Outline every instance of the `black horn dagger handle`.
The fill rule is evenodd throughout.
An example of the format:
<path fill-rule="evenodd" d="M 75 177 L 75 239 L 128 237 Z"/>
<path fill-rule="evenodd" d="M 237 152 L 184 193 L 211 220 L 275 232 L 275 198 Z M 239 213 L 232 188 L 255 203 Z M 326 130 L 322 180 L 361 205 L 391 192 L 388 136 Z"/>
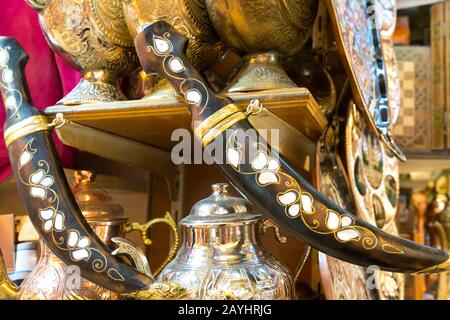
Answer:
<path fill-rule="evenodd" d="M 246 117 L 248 115 L 234 106 L 231 100 L 214 94 L 193 67 L 183 53 L 187 40 L 166 22 L 160 21 L 155 23 L 143 25 L 135 40 L 138 55 L 144 70 L 148 73 L 156 72 L 166 78 L 185 100 L 192 114 L 194 131 L 205 147 L 216 138 L 221 141 L 227 158 L 227 163 L 218 165 L 234 186 L 257 205 L 286 232 L 325 253 L 346 261 L 364 266 L 375 265 L 385 270 L 400 272 L 441 271 L 447 269 L 449 256 L 447 252 L 428 247 L 388 234 L 358 218 L 354 215 L 339 207 L 316 190 L 284 160 L 273 155 L 268 146 L 265 150 L 263 144 L 260 152 L 246 163 L 240 160 L 246 158 L 247 150 L 242 143 L 238 143 L 237 134 L 241 130 L 253 129 Z"/>
<path fill-rule="evenodd" d="M 96 235 L 87 223 L 76 203 L 66 179 L 51 136 L 51 129 L 46 120 L 37 109 L 31 106 L 24 77 L 24 68 L 28 58 L 26 54 L 14 38 L 6 37 L 0 37 L 0 88 L 6 109 L 5 138 L 18 189 L 33 224 L 36 229 L 49 248 L 63 261 L 68 265 L 79 265 L 83 277 L 114 292 L 121 293 L 140 290 L 148 288 L 152 281 L 148 276 L 140 273 L 111 254 L 109 250 Z"/>

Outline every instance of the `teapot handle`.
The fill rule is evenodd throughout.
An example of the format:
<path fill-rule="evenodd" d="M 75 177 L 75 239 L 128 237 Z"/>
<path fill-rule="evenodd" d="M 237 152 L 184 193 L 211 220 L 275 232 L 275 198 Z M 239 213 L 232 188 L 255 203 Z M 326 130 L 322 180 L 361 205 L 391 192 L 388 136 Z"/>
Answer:
<path fill-rule="evenodd" d="M 287 237 L 282 234 L 278 226 L 273 223 L 270 219 L 264 219 L 264 220 L 261 225 L 261 232 L 262 234 L 266 234 L 270 228 L 273 228 L 274 234 L 276 239 L 279 243 L 284 244 L 287 242 Z"/>
<path fill-rule="evenodd" d="M 1 249 L 0 250 L 0 300 L 11 300 L 15 298 L 18 290 L 17 286 L 9 279 L 4 261 L 3 255 Z"/>
<path fill-rule="evenodd" d="M 125 233 L 129 233 L 135 231 L 139 231 L 144 242 L 144 244 L 150 246 L 153 242 L 148 236 L 148 232 L 151 227 L 156 224 L 161 223 L 168 225 L 173 236 L 173 243 L 167 257 L 160 267 L 154 272 L 152 272 L 152 276 L 156 278 L 167 265 L 175 256 L 180 246 L 180 240 L 176 223 L 169 212 L 167 212 L 163 218 L 156 218 L 151 220 L 144 224 L 142 224 L 135 222 L 130 222 L 125 225 Z"/>

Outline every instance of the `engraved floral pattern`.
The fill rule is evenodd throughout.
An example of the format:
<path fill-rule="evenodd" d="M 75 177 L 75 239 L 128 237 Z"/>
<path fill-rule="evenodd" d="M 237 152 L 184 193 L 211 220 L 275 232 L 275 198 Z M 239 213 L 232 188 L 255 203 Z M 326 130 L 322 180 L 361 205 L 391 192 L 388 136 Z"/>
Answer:
<path fill-rule="evenodd" d="M 285 187 L 285 191 L 278 192 L 277 197 L 278 204 L 284 207 L 286 215 L 291 218 L 301 218 L 306 227 L 313 232 L 324 235 L 333 235 L 336 240 L 343 243 L 354 242 L 360 242 L 362 246 L 367 250 L 371 250 L 377 247 L 379 243 L 379 239 L 372 231 L 365 227 L 356 224 L 355 218 L 349 215 L 340 213 L 331 209 L 326 209 L 326 215 L 316 214 L 316 210 L 314 206 L 314 200 L 311 194 L 304 192 L 297 181 L 281 169 L 279 160 L 274 157 L 266 145 L 258 142 L 259 148 L 254 158 L 250 160 L 248 164 L 242 162 L 242 155 L 246 154 L 243 149 L 243 144 L 239 143 L 237 137 L 236 131 L 229 136 L 226 146 L 227 162 L 238 172 L 242 174 L 254 175 L 257 183 L 262 187 L 267 187 L 276 185 Z M 385 250 L 386 248 L 384 242 L 381 246 L 381 250 L 388 253 L 402 253 L 400 249 L 393 250 L 394 246 L 390 245 L 389 250 Z"/>
<path fill-rule="evenodd" d="M 376 105 L 376 100 L 375 61 L 376 56 L 372 31 L 373 21 L 368 18 L 366 2 L 364 1 L 333 0 L 333 5 L 336 12 L 336 18 L 338 22 L 340 31 L 342 35 L 343 44 L 356 81 L 365 106 L 369 108 L 369 112 L 373 115 L 374 109 Z"/>

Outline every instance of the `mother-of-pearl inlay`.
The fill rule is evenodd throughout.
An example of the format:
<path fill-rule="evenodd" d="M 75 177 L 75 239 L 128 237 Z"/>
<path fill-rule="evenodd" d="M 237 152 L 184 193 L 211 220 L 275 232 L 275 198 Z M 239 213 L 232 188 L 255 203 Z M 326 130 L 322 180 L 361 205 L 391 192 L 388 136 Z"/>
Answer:
<path fill-rule="evenodd" d="M 6 64 L 9 60 L 10 57 L 8 52 L 5 49 L 1 48 L 0 49 L 0 65 L 6 65 Z"/>
<path fill-rule="evenodd" d="M 14 109 L 17 105 L 16 99 L 13 95 L 9 95 L 5 100 L 5 105 L 10 109 Z"/>
<path fill-rule="evenodd" d="M 277 183 L 279 182 L 279 178 L 278 177 L 275 173 L 268 171 L 264 171 L 260 173 L 259 173 L 257 177 L 258 183 L 262 185 L 267 185 Z"/>
<path fill-rule="evenodd" d="M 352 228 L 348 228 L 337 232 L 336 235 L 336 237 L 340 240 L 344 242 L 347 242 L 354 239 L 359 239 L 360 237 L 360 233 L 356 230 Z"/>
<path fill-rule="evenodd" d="M 367 250 L 374 249 L 379 243 L 377 236 L 370 230 L 363 226 L 355 225 L 355 220 L 350 216 L 345 214 L 341 214 L 333 210 L 327 210 L 326 218 L 320 215 L 313 218 L 312 225 L 308 216 L 314 215 L 317 211 L 314 207 L 314 200 L 311 194 L 303 192 L 298 182 L 286 173 L 280 170 L 281 166 L 280 162 L 276 159 L 269 156 L 270 152 L 267 147 L 261 146 L 263 151 L 259 151 L 250 163 L 251 165 L 251 170 L 247 171 L 248 166 L 241 166 L 240 162 L 243 152 L 242 150 L 243 146 L 236 141 L 236 133 L 234 133 L 228 138 L 226 151 L 227 157 L 227 163 L 230 163 L 235 170 L 243 174 L 254 174 L 257 182 L 260 186 L 264 187 L 274 184 L 289 187 L 286 191 L 279 192 L 276 198 L 278 203 L 286 208 L 285 211 L 287 216 L 293 219 L 299 217 L 301 217 L 306 227 L 313 232 L 324 235 L 333 235 L 338 242 L 361 241 L 362 246 Z M 382 244 L 382 250 L 389 253 Z M 322 226 L 321 219 L 324 219 Z"/>
<path fill-rule="evenodd" d="M 238 168 L 240 162 L 241 156 L 241 152 L 233 148 L 228 148 L 227 151 L 227 159 L 228 163 L 229 163 L 236 168 Z"/>
<path fill-rule="evenodd" d="M 174 72 L 177 73 L 183 72 L 185 69 L 185 68 L 181 59 L 174 57 L 175 58 L 171 58 L 169 62 L 170 69 Z"/>
<path fill-rule="evenodd" d="M 170 53 L 172 50 L 172 43 L 166 39 L 162 38 L 163 37 L 154 36 L 153 39 L 153 48 L 155 49 L 156 53 L 163 55 Z"/>
<path fill-rule="evenodd" d="M 326 219 L 326 223 L 327 227 L 331 230 L 336 230 L 340 225 L 340 219 L 339 215 L 335 212 L 333 211 L 329 211 Z"/>
<path fill-rule="evenodd" d="M 31 138 L 25 145 L 19 158 L 18 165 L 19 178 L 20 182 L 28 187 L 32 197 L 38 197 L 47 202 L 49 206 L 41 209 L 37 208 L 39 217 L 42 222 L 42 228 L 44 232 L 53 234 L 54 244 L 60 249 L 64 251 L 68 251 L 71 260 L 77 262 L 82 260 L 89 261 L 94 251 L 98 253 L 91 265 L 92 269 L 96 272 L 105 272 L 109 278 L 118 281 L 124 281 L 125 279 L 116 268 L 107 267 L 108 261 L 103 253 L 94 247 L 90 247 L 92 241 L 86 236 L 81 236 L 78 230 L 74 229 L 70 229 L 64 234 L 62 233 L 66 230 L 65 223 L 65 214 L 60 209 L 59 195 L 52 187 L 54 184 L 55 179 L 50 173 L 50 167 L 46 160 L 42 160 L 36 161 L 39 168 L 28 177 L 28 179 L 24 179 L 20 173 L 23 167 L 31 162 L 37 151 L 31 146 L 35 138 Z M 58 233 L 56 239 L 54 232 Z"/>
<path fill-rule="evenodd" d="M 285 205 L 289 205 L 297 201 L 298 197 L 297 193 L 293 191 L 290 191 L 286 193 L 281 195 L 278 195 L 278 201 Z"/>
<path fill-rule="evenodd" d="M 8 69 L 7 69 L 3 71 L 2 76 L 3 82 L 8 83 L 9 83 L 13 82 L 14 78 L 14 74 L 12 70 Z"/>
<path fill-rule="evenodd" d="M 4 103 L 8 110 L 11 111 L 9 118 L 12 118 L 18 111 L 22 104 L 22 95 L 20 91 L 16 89 L 11 87 L 14 80 L 14 74 L 12 70 L 8 67 L 7 63 L 9 62 L 10 56 L 7 50 L 11 49 L 7 45 L 6 49 L 0 48 L 0 69 L 2 69 L 0 85 L 6 90 L 5 95 L 5 99 Z"/>
<path fill-rule="evenodd" d="M 202 96 L 200 92 L 196 89 L 190 89 L 186 91 L 185 96 L 187 102 L 191 104 L 200 105 L 202 100 Z"/>

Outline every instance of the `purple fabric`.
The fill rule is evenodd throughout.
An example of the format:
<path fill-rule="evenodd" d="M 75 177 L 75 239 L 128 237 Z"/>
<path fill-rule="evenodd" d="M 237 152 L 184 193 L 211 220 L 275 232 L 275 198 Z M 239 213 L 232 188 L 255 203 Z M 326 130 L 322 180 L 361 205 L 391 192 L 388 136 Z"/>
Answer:
<path fill-rule="evenodd" d="M 0 13 L 0 36 L 14 36 L 29 55 L 29 61 L 26 67 L 26 78 L 32 99 L 33 105 L 41 110 L 50 105 L 54 104 L 74 87 L 82 75 L 78 72 L 66 64 L 61 58 L 57 57 L 49 47 L 46 41 L 39 25 L 37 12 L 26 4 L 25 0 L 0 0 L 0 6 L 2 10 Z M 6 148 L 3 139 L 0 139 L 0 183 L 11 173 L 11 169 Z M 55 135 L 56 146 L 64 167 L 70 167 L 76 150 L 62 145 Z M 0 101 L 0 133 L 3 138 L 3 124 L 5 120 L 5 110 L 3 105 L 3 101 Z"/>

